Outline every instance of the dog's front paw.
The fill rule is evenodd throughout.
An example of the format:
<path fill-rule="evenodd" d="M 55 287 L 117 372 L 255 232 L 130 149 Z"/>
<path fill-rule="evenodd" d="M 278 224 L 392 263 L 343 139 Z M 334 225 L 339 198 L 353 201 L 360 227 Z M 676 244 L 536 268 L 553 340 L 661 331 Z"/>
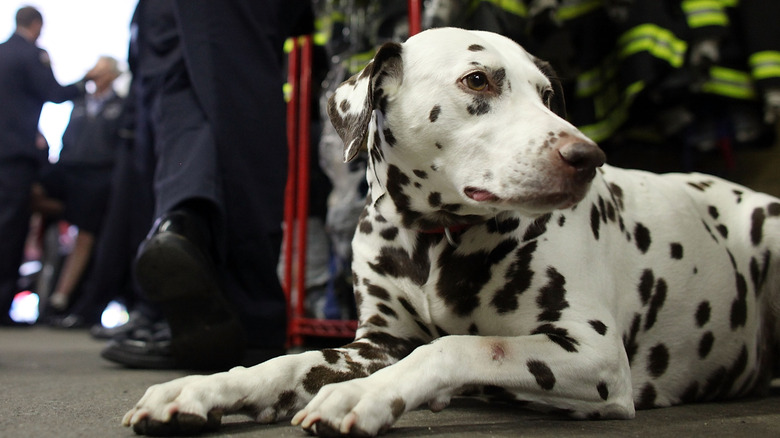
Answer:
<path fill-rule="evenodd" d="M 386 386 L 381 392 L 375 385 L 371 385 L 367 378 L 363 378 L 329 385 L 322 388 L 310 403 L 293 417 L 292 425 L 300 425 L 308 432 L 321 436 L 336 436 L 340 435 L 359 436 L 374 436 L 382 433 L 389 429 L 406 409 L 405 401 Z"/>
<path fill-rule="evenodd" d="M 201 384 L 209 377 L 201 376 L 190 376 L 171 381 L 167 383 L 151 386 L 133 409 L 127 412 L 122 421 L 124 426 L 131 427 L 138 435 L 166 436 L 173 435 L 189 435 L 217 429 L 221 422 L 222 413 L 218 410 L 213 408 L 214 403 L 210 401 L 208 385 Z"/>

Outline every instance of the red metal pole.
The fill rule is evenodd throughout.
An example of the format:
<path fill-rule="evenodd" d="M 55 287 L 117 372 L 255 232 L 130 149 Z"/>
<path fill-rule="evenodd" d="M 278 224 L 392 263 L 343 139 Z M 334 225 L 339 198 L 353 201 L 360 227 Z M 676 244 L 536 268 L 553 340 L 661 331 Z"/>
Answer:
<path fill-rule="evenodd" d="M 298 150 L 296 226 L 297 244 L 296 252 L 297 262 L 297 272 L 296 283 L 297 299 L 294 317 L 302 318 L 305 313 L 304 307 L 305 293 L 307 242 L 307 225 L 308 215 L 310 163 L 310 123 L 312 63 L 312 37 L 308 35 L 301 38 L 300 85 L 298 116 Z M 300 339 L 293 336 L 294 343 L 299 345 Z"/>
<path fill-rule="evenodd" d="M 420 0 L 408 0 L 408 8 L 409 30 L 409 36 L 413 36 L 421 31 L 421 5 Z"/>
<path fill-rule="evenodd" d="M 282 284 L 286 296 L 288 316 L 288 338 L 294 331 L 292 305 L 292 256 L 294 248 L 294 229 L 296 204 L 295 199 L 297 174 L 297 125 L 299 82 L 299 52 L 297 39 L 292 39 L 292 48 L 288 56 L 288 73 L 287 81 L 290 88 L 289 100 L 287 104 L 286 123 L 288 150 L 287 180 L 285 190 L 285 201 L 283 237 L 284 241 Z"/>

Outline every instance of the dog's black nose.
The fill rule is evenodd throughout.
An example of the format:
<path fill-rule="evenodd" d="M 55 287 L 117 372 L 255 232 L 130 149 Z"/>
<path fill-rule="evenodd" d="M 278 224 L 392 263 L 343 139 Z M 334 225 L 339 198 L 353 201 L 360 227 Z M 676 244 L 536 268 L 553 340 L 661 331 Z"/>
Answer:
<path fill-rule="evenodd" d="M 588 173 L 595 171 L 595 168 L 602 166 L 606 162 L 606 157 L 603 151 L 596 145 L 590 142 L 578 141 L 574 141 L 560 146 L 559 151 L 560 156 L 566 164 L 574 168 L 579 172 Z"/>

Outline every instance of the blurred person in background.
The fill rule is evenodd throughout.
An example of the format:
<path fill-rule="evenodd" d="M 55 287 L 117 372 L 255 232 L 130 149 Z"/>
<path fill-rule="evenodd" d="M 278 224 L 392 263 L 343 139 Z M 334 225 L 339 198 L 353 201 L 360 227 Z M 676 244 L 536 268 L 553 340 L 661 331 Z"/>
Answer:
<path fill-rule="evenodd" d="M 88 74 L 94 82 L 94 90 L 81 98 L 75 99 L 69 122 L 62 138 L 62 148 L 57 162 L 44 169 L 41 179 L 44 196 L 59 200 L 62 205 L 62 218 L 78 229 L 72 252 L 67 256 L 55 287 L 49 299 L 49 305 L 55 312 L 63 312 L 68 309 L 75 290 L 82 280 L 90 262 L 96 238 L 101 228 L 108 201 L 123 107 L 123 99 L 114 90 L 113 83 L 121 73 L 116 59 L 106 56 L 100 58 Z M 55 325 L 73 325 L 59 318 L 54 318 L 50 322 Z"/>
<path fill-rule="evenodd" d="M 18 270 L 23 257 L 24 244 L 27 237 L 31 214 L 30 205 L 31 187 L 47 154 L 36 147 L 36 137 L 38 133 L 38 123 L 43 104 L 48 101 L 61 102 L 74 99 L 84 94 L 86 81 L 90 79 L 89 74 L 74 84 L 63 86 L 58 83 L 53 74 L 48 53 L 35 44 L 43 28 L 43 19 L 41 13 L 33 7 L 23 7 L 16 12 L 16 30 L 8 40 L 0 45 L 0 139 L 0 243 L 0 325 L 16 325 L 7 313 L 17 292 Z"/>

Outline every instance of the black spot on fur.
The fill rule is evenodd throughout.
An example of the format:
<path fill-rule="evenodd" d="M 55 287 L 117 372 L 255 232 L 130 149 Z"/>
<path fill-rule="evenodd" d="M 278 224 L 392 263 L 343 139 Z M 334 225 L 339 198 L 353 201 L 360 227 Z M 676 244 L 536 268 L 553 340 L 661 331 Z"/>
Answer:
<path fill-rule="evenodd" d="M 414 175 L 421 179 L 427 179 L 428 177 L 427 173 L 425 171 L 421 170 L 413 170 Z"/>
<path fill-rule="evenodd" d="M 374 263 L 369 263 L 369 266 L 377 273 L 384 276 L 388 276 L 396 278 L 408 278 L 416 284 L 421 285 L 427 281 L 430 268 L 430 262 L 427 255 L 427 250 L 430 246 L 431 241 L 424 238 L 432 235 L 420 234 L 415 250 L 414 254 L 410 255 L 402 248 L 387 246 L 380 248 L 379 252 Z"/>
<path fill-rule="evenodd" d="M 423 344 L 422 340 L 418 338 L 400 338 L 384 332 L 372 332 L 363 336 L 363 339 L 371 342 L 378 346 L 379 350 L 387 353 L 392 357 L 399 359 L 404 357 L 411 353 L 414 349 Z"/>
<path fill-rule="evenodd" d="M 605 335 L 607 331 L 607 327 L 602 321 L 596 320 L 592 320 L 588 321 L 592 328 L 598 333 L 603 336 Z"/>
<path fill-rule="evenodd" d="M 530 225 L 528 227 L 525 232 L 522 240 L 525 241 L 536 239 L 547 231 L 547 225 L 551 218 L 553 214 L 549 213 L 538 218 Z"/>
<path fill-rule="evenodd" d="M 647 383 L 640 393 L 639 400 L 635 403 L 637 409 L 649 409 L 655 407 L 655 401 L 657 397 L 657 393 L 655 387 L 651 383 Z"/>
<path fill-rule="evenodd" d="M 640 282 L 638 288 L 639 292 L 643 305 L 646 305 L 652 295 L 652 289 L 655 283 L 654 273 L 649 269 L 645 269 L 641 275 Z"/>
<path fill-rule="evenodd" d="M 714 336 L 712 332 L 708 331 L 703 334 L 699 342 L 698 352 L 699 358 L 703 359 L 707 357 L 711 350 L 714 342 Z"/>
<path fill-rule="evenodd" d="M 429 114 L 429 118 L 430 122 L 436 122 L 440 114 L 441 110 L 441 106 L 439 105 L 435 105 L 431 110 Z"/>
<path fill-rule="evenodd" d="M 470 51 L 475 52 L 486 50 L 484 49 L 486 48 L 478 44 L 473 44 L 468 47 L 469 52 Z"/>
<path fill-rule="evenodd" d="M 512 232 L 517 229 L 520 225 L 520 220 L 517 218 L 510 218 L 503 220 L 493 220 L 486 222 L 486 227 L 488 232 L 490 233 L 507 234 Z"/>
<path fill-rule="evenodd" d="M 428 202 L 430 206 L 435 208 L 440 206 L 442 202 L 441 194 L 438 192 L 431 192 L 428 197 Z"/>
<path fill-rule="evenodd" d="M 757 259 L 751 256 L 750 269 L 751 280 L 753 284 L 756 295 L 760 294 L 763 285 L 767 278 L 771 256 L 770 252 L 767 250 L 763 255 L 763 260 L 760 266 Z"/>
<path fill-rule="evenodd" d="M 743 275 L 736 273 L 737 280 L 736 284 L 737 290 L 737 297 L 732 304 L 730 315 L 731 330 L 735 330 L 739 327 L 744 327 L 747 319 L 747 284 Z"/>
<path fill-rule="evenodd" d="M 540 326 L 535 329 L 531 334 L 545 334 L 553 342 L 557 344 L 568 352 L 578 352 L 577 346 L 580 344 L 577 340 L 571 337 L 566 329 L 558 327 L 548 323 Z"/>
<path fill-rule="evenodd" d="M 387 320 L 379 315 L 374 315 L 366 321 L 366 325 L 369 325 L 377 327 L 387 327 L 388 323 Z"/>
<path fill-rule="evenodd" d="M 390 294 L 385 288 L 372 284 L 367 281 L 364 281 L 367 287 L 366 291 L 369 295 L 377 298 L 384 301 L 389 301 L 391 298 Z"/>
<path fill-rule="evenodd" d="M 714 219 L 718 219 L 719 215 L 719 213 L 716 207 L 714 206 L 709 206 L 708 211 L 709 215 Z"/>
<path fill-rule="evenodd" d="M 744 344 L 739 354 L 729 368 L 722 367 L 712 373 L 708 379 L 702 395 L 702 400 L 711 400 L 728 398 L 732 393 L 737 381 L 746 369 L 748 358 L 748 352 L 747 348 Z"/>
<path fill-rule="evenodd" d="M 538 360 L 529 360 L 527 363 L 527 367 L 529 371 L 535 378 L 538 385 L 543 389 L 548 391 L 553 389 L 556 382 L 556 378 L 547 364 Z"/>
<path fill-rule="evenodd" d="M 397 312 L 396 314 L 395 310 L 383 303 L 378 303 L 377 306 L 378 311 L 387 316 L 393 317 L 393 318 L 397 319 L 398 317 Z"/>
<path fill-rule="evenodd" d="M 396 143 L 396 139 L 393 134 L 391 130 L 387 127 L 383 132 L 385 140 L 389 146 L 393 147 Z"/>
<path fill-rule="evenodd" d="M 648 360 L 647 369 L 648 372 L 652 377 L 657 378 L 664 374 L 669 364 L 669 352 L 667 347 L 663 344 L 658 344 L 652 348 L 651 348 Z"/>
<path fill-rule="evenodd" d="M 311 368 L 306 374 L 302 382 L 303 389 L 310 394 L 315 394 L 321 388 L 327 384 L 341 382 L 355 379 L 360 377 L 364 377 L 368 374 L 363 370 L 359 368 L 355 368 L 343 371 L 339 370 L 335 370 L 323 365 L 319 365 Z"/>
<path fill-rule="evenodd" d="M 491 107 L 486 97 L 480 96 L 479 97 L 475 97 L 471 104 L 466 108 L 469 114 L 478 116 L 486 114 L 490 111 Z"/>
<path fill-rule="evenodd" d="M 438 279 L 437 286 L 437 294 L 444 299 L 448 306 L 452 307 L 454 312 L 460 316 L 469 315 L 480 303 L 479 293 L 484 285 L 491 279 L 491 267 L 505 258 L 517 247 L 517 242 L 511 238 L 503 241 L 489 252 L 481 251 L 469 254 L 454 254 L 453 248 L 449 248 L 441 254 L 438 264 L 442 272 Z"/>
<path fill-rule="evenodd" d="M 323 355 L 325 360 L 328 364 L 334 364 L 338 361 L 341 356 L 341 355 L 338 351 L 331 349 L 324 349 L 320 351 Z"/>
<path fill-rule="evenodd" d="M 702 327 L 709 321 L 711 312 L 711 307 L 708 301 L 704 301 L 699 304 L 695 316 L 697 327 Z"/>
<path fill-rule="evenodd" d="M 751 237 L 751 241 L 755 247 L 760 244 L 762 240 L 763 236 L 763 227 L 766 216 L 764 210 L 761 208 L 756 208 L 753 212 L 751 218 L 751 229 L 750 233 Z"/>
<path fill-rule="evenodd" d="M 600 219 L 600 213 L 597 206 L 593 204 L 591 209 L 590 218 L 591 228 L 595 239 L 597 240 L 599 239 L 600 227 L 601 224 Z"/>
<path fill-rule="evenodd" d="M 491 305 L 495 307 L 499 314 L 517 310 L 518 306 L 518 297 L 529 288 L 534 274 L 530 267 L 533 256 L 537 246 L 537 241 L 532 241 L 520 248 L 515 255 L 515 259 L 508 268 L 505 277 L 506 281 L 504 287 L 498 290 L 491 301 Z"/>
<path fill-rule="evenodd" d="M 679 260 L 683 258 L 683 253 L 684 255 L 682 244 L 678 243 L 671 243 L 670 246 L 671 259 Z"/>
<path fill-rule="evenodd" d="M 597 385 L 597 390 L 601 399 L 605 401 L 608 400 L 609 394 L 609 390 L 606 382 L 602 381 Z"/>
<path fill-rule="evenodd" d="M 638 347 L 636 340 L 637 335 L 640 329 L 641 323 L 641 314 L 635 314 L 629 333 L 623 335 L 623 342 L 626 353 L 630 364 L 637 351 Z"/>
<path fill-rule="evenodd" d="M 634 238 L 638 248 L 642 253 L 646 253 L 649 248 L 651 244 L 651 239 L 650 232 L 642 223 L 637 223 L 635 227 L 634 234 Z"/>
<path fill-rule="evenodd" d="M 667 291 L 668 287 L 664 279 L 659 278 L 656 283 L 655 292 L 652 297 L 646 318 L 645 325 L 645 330 L 652 328 L 656 321 L 658 313 L 663 305 L 667 295 Z"/>
<path fill-rule="evenodd" d="M 368 220 L 363 220 L 359 222 L 359 224 L 358 229 L 360 233 L 367 234 L 371 234 L 373 231 L 373 224 Z"/>
<path fill-rule="evenodd" d="M 400 297 L 398 299 L 399 302 L 410 315 L 414 317 L 418 317 L 419 316 L 417 312 L 411 304 L 406 298 Z"/>
<path fill-rule="evenodd" d="M 553 267 L 548 267 L 547 274 L 549 280 L 547 284 L 540 289 L 536 302 L 542 312 L 538 316 L 538 321 L 544 321 L 553 322 L 558 321 L 561 317 L 561 312 L 570 306 L 565 298 L 566 294 L 565 284 L 567 280 Z"/>
<path fill-rule="evenodd" d="M 384 229 L 380 232 L 380 236 L 384 239 L 388 241 L 393 241 L 397 236 L 400 230 L 396 227 L 390 227 L 385 229 Z"/>
<path fill-rule="evenodd" d="M 289 415 L 291 410 L 294 408 L 298 397 L 295 391 L 288 390 L 280 393 L 279 396 L 273 406 L 273 408 L 276 413 L 277 417 Z"/>
<path fill-rule="evenodd" d="M 728 229 L 725 225 L 721 224 L 720 224 L 716 226 L 716 229 L 723 238 L 728 238 Z"/>

